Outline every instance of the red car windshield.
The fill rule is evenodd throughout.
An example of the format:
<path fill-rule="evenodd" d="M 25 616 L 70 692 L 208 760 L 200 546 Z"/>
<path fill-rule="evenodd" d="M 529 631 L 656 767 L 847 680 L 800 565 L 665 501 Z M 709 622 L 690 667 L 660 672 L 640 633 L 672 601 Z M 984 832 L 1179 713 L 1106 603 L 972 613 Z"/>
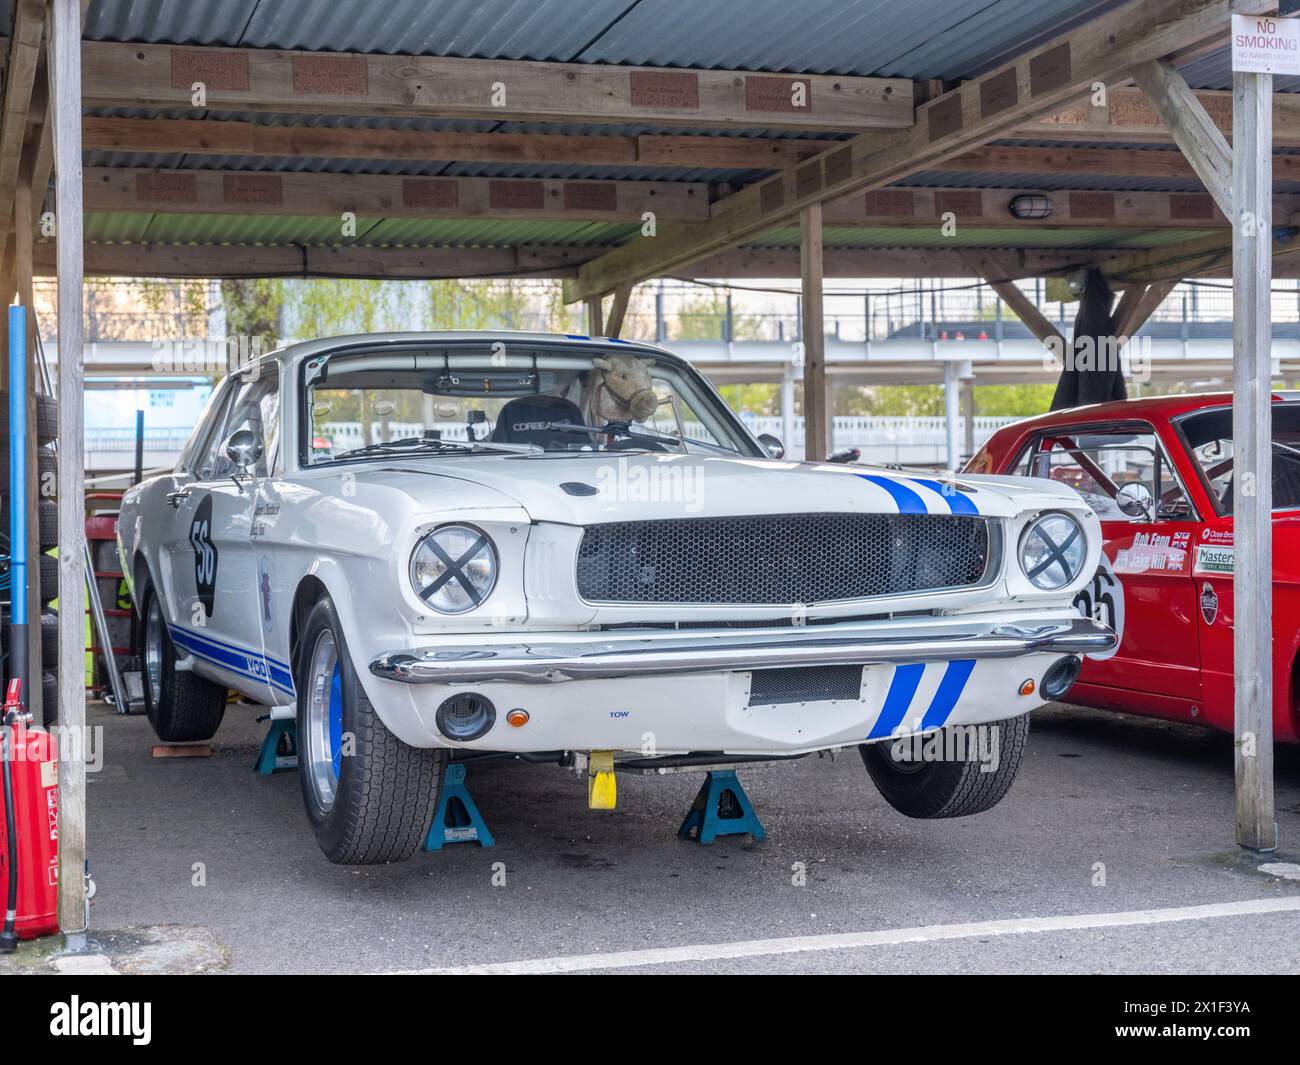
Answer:
<path fill-rule="evenodd" d="M 1213 498 L 1221 514 L 1232 514 L 1234 491 L 1232 412 L 1230 406 L 1194 413 L 1180 420 L 1179 428 Z M 1300 508 L 1300 404 L 1278 403 L 1272 409 L 1273 467 L 1273 506 L 1275 510 Z"/>

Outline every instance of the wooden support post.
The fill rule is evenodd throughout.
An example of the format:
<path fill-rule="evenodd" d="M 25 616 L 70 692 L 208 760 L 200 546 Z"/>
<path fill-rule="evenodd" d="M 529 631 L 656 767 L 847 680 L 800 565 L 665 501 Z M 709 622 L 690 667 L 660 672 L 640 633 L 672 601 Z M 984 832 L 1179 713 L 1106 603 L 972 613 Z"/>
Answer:
<path fill-rule="evenodd" d="M 632 285 L 621 286 L 615 291 L 608 320 L 605 324 L 605 331 L 603 335 L 613 338 L 618 338 L 621 334 L 626 313 L 629 305 L 632 289 Z"/>
<path fill-rule="evenodd" d="M 804 368 L 805 457 L 806 461 L 822 461 L 830 452 L 830 423 L 824 344 L 822 205 L 814 203 L 800 211 L 802 300 L 802 336 Z"/>
<path fill-rule="evenodd" d="M 1116 338 L 1131 338 L 1134 333 L 1141 328 L 1178 283 L 1176 279 L 1147 285 L 1137 285 L 1125 291 L 1114 311 L 1112 331 Z"/>
<path fill-rule="evenodd" d="M 595 337 L 604 336 L 604 331 L 602 319 L 603 313 L 602 297 L 597 296 L 586 300 L 587 316 L 587 336 Z"/>
<path fill-rule="evenodd" d="M 85 690 L 82 672 L 86 594 L 84 549 L 83 242 L 81 114 L 81 0 L 53 0 L 51 12 L 51 68 L 53 87 L 57 241 L 59 452 L 57 498 L 60 557 L 59 576 L 59 678 L 60 724 L 67 740 L 59 761 L 59 822 L 58 917 L 64 933 L 80 933 L 86 928 Z"/>
<path fill-rule="evenodd" d="M 29 621 L 29 651 L 26 675 L 28 682 L 22 698 L 38 723 L 43 720 L 41 599 L 40 574 L 40 512 L 41 486 L 39 478 L 39 441 L 36 400 L 39 377 L 39 369 L 35 355 L 35 316 L 33 312 L 32 200 L 30 154 L 25 152 L 17 176 L 14 199 L 14 233 L 16 293 L 18 303 L 26 308 L 27 338 L 27 483 L 27 614 Z"/>
<path fill-rule="evenodd" d="M 1273 785 L 1272 580 L 1272 414 L 1271 371 L 1272 75 L 1233 72 L 1233 216 L 1232 257 L 1234 293 L 1233 335 L 1234 515 L 1234 716 L 1237 843 L 1244 848 L 1265 852 L 1277 846 Z"/>

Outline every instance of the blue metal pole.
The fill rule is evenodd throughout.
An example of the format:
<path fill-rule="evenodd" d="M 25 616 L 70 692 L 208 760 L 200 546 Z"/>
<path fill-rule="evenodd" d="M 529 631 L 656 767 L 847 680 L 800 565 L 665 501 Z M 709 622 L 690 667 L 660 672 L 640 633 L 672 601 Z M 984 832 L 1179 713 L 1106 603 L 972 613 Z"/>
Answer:
<path fill-rule="evenodd" d="M 10 571 L 11 617 L 9 655 L 9 676 L 23 681 L 20 696 L 25 703 L 28 697 L 28 660 L 27 485 L 27 383 L 26 306 L 14 305 L 9 307 L 9 387 Z"/>

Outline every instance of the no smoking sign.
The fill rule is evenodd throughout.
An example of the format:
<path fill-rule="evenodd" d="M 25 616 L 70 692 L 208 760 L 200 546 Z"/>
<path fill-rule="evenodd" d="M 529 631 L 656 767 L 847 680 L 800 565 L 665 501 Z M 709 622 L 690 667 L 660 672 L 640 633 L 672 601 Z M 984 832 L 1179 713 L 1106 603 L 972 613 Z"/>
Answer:
<path fill-rule="evenodd" d="M 1300 19 L 1263 16 L 1247 16 L 1233 14 L 1232 19 L 1232 68 L 1234 72 L 1300 75 Z"/>

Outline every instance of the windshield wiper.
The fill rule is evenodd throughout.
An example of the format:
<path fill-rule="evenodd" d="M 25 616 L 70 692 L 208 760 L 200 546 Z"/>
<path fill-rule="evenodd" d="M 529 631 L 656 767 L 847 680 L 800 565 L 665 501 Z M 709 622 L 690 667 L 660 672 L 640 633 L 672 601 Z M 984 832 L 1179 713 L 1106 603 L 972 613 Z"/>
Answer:
<path fill-rule="evenodd" d="M 364 457 L 368 455 L 405 454 L 428 449 L 437 452 L 477 453 L 492 451 L 510 453 L 535 453 L 542 450 L 535 445 L 522 444 L 495 443 L 479 441 L 472 443 L 423 437 L 411 437 L 378 442 L 345 451 L 333 458 L 337 459 Z"/>
<path fill-rule="evenodd" d="M 627 422 L 611 422 L 602 427 L 566 422 L 547 422 L 544 427 L 548 431 L 588 434 L 595 433 L 626 439 L 672 444 L 686 451 L 687 444 L 693 444 L 727 454 L 740 454 L 737 449 L 714 443 L 686 437 L 679 437 L 642 430 L 633 430 Z"/>

